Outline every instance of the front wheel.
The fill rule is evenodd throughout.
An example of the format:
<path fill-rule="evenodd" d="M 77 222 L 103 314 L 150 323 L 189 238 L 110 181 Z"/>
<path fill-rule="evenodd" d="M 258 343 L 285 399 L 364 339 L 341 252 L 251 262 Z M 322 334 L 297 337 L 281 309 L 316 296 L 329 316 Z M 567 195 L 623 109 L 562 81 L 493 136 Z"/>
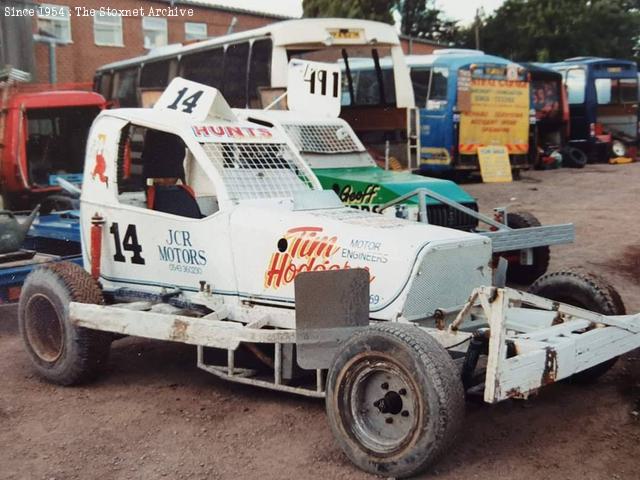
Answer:
<path fill-rule="evenodd" d="M 626 315 L 626 310 L 624 304 L 619 294 L 614 287 L 601 277 L 577 269 L 551 273 L 538 279 L 529 289 L 530 293 L 556 301 L 578 307 L 605 315 Z M 610 369 L 616 363 L 618 356 L 609 360 L 577 373 L 570 377 L 571 381 L 578 383 L 588 383 L 596 380 Z"/>
<path fill-rule="evenodd" d="M 342 450 L 358 467 L 373 474 L 396 477 L 416 475 L 434 462 L 452 441 L 462 422 L 464 415 L 464 394 L 460 375 L 450 356 L 436 340 L 418 328 L 410 325 L 380 324 L 357 333 L 342 346 L 331 366 L 327 381 L 326 410 L 331 429 Z"/>
<path fill-rule="evenodd" d="M 78 265 L 67 262 L 61 262 L 53 265 L 36 269 L 26 279 L 21 293 L 18 310 L 19 329 L 27 352 L 37 373 L 50 382 L 65 385 L 77 384 L 93 379 L 106 364 L 110 348 L 111 336 L 107 333 L 90 330 L 72 325 L 69 319 L 69 302 L 103 304 L 103 298 L 100 288 L 93 278 Z"/>

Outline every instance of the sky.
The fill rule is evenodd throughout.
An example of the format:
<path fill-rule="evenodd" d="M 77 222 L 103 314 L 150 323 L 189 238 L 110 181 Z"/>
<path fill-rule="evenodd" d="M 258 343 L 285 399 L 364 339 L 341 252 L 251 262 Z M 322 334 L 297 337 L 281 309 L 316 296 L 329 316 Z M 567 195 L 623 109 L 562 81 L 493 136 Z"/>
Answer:
<path fill-rule="evenodd" d="M 272 13 L 290 16 L 301 16 L 302 12 L 302 0 L 199 0 L 209 3 Z M 460 20 L 464 26 L 472 22 L 477 8 L 483 7 L 485 14 L 489 14 L 501 5 L 504 0 L 436 0 L 436 5 L 443 10 L 446 16 L 455 20 Z"/>

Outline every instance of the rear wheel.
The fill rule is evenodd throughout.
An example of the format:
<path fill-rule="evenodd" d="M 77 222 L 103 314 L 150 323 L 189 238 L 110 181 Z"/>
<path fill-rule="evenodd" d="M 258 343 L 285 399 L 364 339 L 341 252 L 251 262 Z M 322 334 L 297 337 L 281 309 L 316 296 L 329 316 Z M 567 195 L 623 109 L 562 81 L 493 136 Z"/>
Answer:
<path fill-rule="evenodd" d="M 103 298 L 100 288 L 93 278 L 78 265 L 66 262 L 60 263 L 37 269 L 27 277 L 20 296 L 18 316 L 19 326 L 26 350 L 36 371 L 48 381 L 63 385 L 73 385 L 93 379 L 107 362 L 111 339 L 110 334 L 73 326 L 69 319 L 69 302 L 103 304 Z"/>
<path fill-rule="evenodd" d="M 347 456 L 361 469 L 379 475 L 401 477 L 417 474 L 434 462 L 452 441 L 462 422 L 464 414 L 464 394 L 460 375 L 450 356 L 436 340 L 416 327 L 408 325 L 380 324 L 357 333 L 343 345 L 333 362 L 327 380 L 326 410 L 330 426 L 337 441 Z"/>
<path fill-rule="evenodd" d="M 521 264 L 520 251 L 511 251 L 500 254 L 508 260 L 507 277 L 507 282 L 523 285 L 529 285 L 546 272 L 548 268 L 550 259 L 550 250 L 548 246 L 534 247 L 532 250 L 533 261 L 531 265 Z M 507 224 L 510 228 L 517 229 L 542 226 L 540 222 L 531 212 L 522 211 L 507 213 Z"/>
<path fill-rule="evenodd" d="M 626 310 L 624 304 L 619 294 L 613 286 L 599 276 L 576 269 L 572 270 L 550 273 L 538 279 L 529 289 L 530 293 L 553 300 L 589 310 L 605 315 L 626 315 Z M 575 374 L 570 379 L 577 383 L 586 383 L 594 381 L 609 370 L 616 363 L 618 356 L 605 362 Z"/>

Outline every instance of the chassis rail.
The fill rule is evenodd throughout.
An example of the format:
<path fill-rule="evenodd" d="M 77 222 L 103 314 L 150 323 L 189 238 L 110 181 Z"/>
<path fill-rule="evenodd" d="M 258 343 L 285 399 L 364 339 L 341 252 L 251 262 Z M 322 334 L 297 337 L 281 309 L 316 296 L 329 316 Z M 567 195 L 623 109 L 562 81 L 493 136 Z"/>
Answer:
<path fill-rule="evenodd" d="M 459 338 L 458 344 L 464 344 L 474 332 L 488 326 L 489 338 L 484 400 L 491 404 L 510 398 L 526 398 L 540 388 L 640 347 L 640 314 L 621 316 L 606 316 L 508 288 L 481 287 L 473 291 L 467 304 L 460 309 L 448 327 L 430 328 L 422 327 L 448 349 Z M 283 378 L 283 346 L 344 341 L 354 332 L 354 327 L 315 329 L 312 333 L 291 329 L 272 328 L 267 320 L 244 324 L 215 313 L 202 317 L 192 317 L 152 310 L 148 301 L 108 306 L 70 303 L 70 319 L 76 326 L 115 333 L 190 344 L 198 346 L 198 367 L 228 380 L 313 397 L 324 397 L 323 367 L 315 370 L 315 383 L 309 386 L 291 386 Z M 255 370 L 236 367 L 235 354 L 241 345 L 269 344 L 274 346 L 273 359 L 265 362 L 273 372 L 271 377 Z M 226 364 L 218 365 L 205 362 L 203 353 L 205 346 L 227 350 Z"/>
<path fill-rule="evenodd" d="M 485 381 L 484 400 L 489 403 L 495 403 L 508 398 L 526 398 L 541 387 L 570 376 L 640 347 L 640 314 L 620 316 L 606 316 L 508 288 L 481 287 L 473 292 L 467 304 L 448 328 L 452 331 L 468 328 L 470 323 L 485 320 L 489 327 L 489 349 Z M 525 305 L 532 308 L 521 308 Z"/>

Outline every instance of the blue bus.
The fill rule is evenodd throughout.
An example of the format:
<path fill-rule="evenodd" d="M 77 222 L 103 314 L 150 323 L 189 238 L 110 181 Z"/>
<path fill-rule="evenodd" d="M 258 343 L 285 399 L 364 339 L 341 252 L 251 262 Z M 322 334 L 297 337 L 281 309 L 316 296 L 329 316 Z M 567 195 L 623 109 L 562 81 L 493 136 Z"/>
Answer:
<path fill-rule="evenodd" d="M 533 108 L 535 112 L 536 121 L 534 133 L 535 142 L 533 146 L 537 148 L 536 168 L 554 168 L 560 161 L 566 166 L 583 166 L 586 161 L 583 152 L 568 148 L 569 124 L 569 109 L 566 91 L 561 73 L 534 62 L 521 63 L 528 71 L 531 88 Z"/>
<path fill-rule="evenodd" d="M 583 150 L 591 161 L 605 161 L 613 157 L 636 156 L 639 138 L 638 107 L 639 101 L 638 70 L 635 62 L 615 59 L 591 57 L 577 57 L 546 65 L 562 74 L 567 89 L 570 113 L 570 144 Z"/>
<path fill-rule="evenodd" d="M 416 105 L 420 112 L 420 172 L 427 174 L 445 174 L 455 172 L 470 172 L 479 169 L 477 147 L 488 145 L 505 145 L 508 150 L 512 169 L 517 172 L 530 166 L 536 155 L 532 127 L 535 123 L 535 113 L 532 108 L 529 78 L 526 68 L 507 59 L 486 54 L 478 50 L 454 49 L 435 50 L 432 55 L 408 55 L 406 59 L 411 75 Z"/>

